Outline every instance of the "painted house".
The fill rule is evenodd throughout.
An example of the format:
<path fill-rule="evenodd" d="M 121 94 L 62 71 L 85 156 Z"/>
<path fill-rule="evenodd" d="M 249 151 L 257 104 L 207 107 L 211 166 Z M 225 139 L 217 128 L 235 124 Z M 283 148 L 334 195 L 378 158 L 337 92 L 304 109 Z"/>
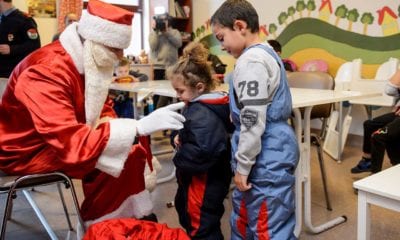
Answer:
<path fill-rule="evenodd" d="M 332 8 L 331 1 L 329 0 L 321 0 L 321 5 L 319 9 L 319 19 L 323 20 L 324 21 L 329 22 L 329 18 L 332 14 Z"/>
<path fill-rule="evenodd" d="M 269 34 L 267 28 L 266 24 L 262 25 L 260 25 L 259 29 L 259 33 L 260 37 L 262 40 L 266 40 Z"/>
<path fill-rule="evenodd" d="M 397 15 L 388 7 L 386 6 L 381 9 L 377 11 L 378 15 L 378 24 L 381 26 L 383 35 L 386 36 L 395 34 L 399 33 L 399 29 L 397 21 Z"/>

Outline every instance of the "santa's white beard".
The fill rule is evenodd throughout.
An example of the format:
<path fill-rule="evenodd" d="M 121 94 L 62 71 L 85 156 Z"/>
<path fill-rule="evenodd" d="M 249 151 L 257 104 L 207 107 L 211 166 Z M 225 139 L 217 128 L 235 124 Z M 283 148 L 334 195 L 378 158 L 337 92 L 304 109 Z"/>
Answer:
<path fill-rule="evenodd" d="M 90 40 L 85 40 L 83 48 L 83 61 L 85 76 L 85 105 L 86 123 L 91 126 L 95 126 L 100 115 L 107 97 L 110 83 L 111 83 L 113 74 L 114 66 L 118 60 L 117 55 L 103 45 L 94 42 Z"/>

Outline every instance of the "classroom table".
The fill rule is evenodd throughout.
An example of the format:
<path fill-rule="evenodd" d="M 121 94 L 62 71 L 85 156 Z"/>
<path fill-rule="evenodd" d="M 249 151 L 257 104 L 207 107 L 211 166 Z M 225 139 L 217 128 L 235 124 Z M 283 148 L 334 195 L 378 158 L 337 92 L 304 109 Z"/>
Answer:
<path fill-rule="evenodd" d="M 346 221 L 346 218 L 342 216 L 334 219 L 319 226 L 314 227 L 311 220 L 311 187 L 310 164 L 310 149 L 311 145 L 310 138 L 310 121 L 311 110 L 313 106 L 328 103 L 332 103 L 346 101 L 361 98 L 378 96 L 379 92 L 336 91 L 332 90 L 311 89 L 299 88 L 291 88 L 292 102 L 293 111 L 295 116 L 295 129 L 300 151 L 300 160 L 295 172 L 296 178 L 296 222 L 295 235 L 299 236 L 302 227 L 303 217 L 302 207 L 304 202 L 304 220 L 305 224 L 309 230 L 315 233 L 319 233 Z M 169 81 L 165 80 L 124 84 L 113 84 L 111 88 L 119 90 L 129 91 L 137 94 L 141 91 L 149 92 L 160 95 L 171 97 L 176 97 L 176 94 Z M 229 87 L 228 84 L 221 84 L 217 89 L 227 91 Z M 303 119 L 299 108 L 305 108 Z M 339 131 L 341 131 L 341 121 L 339 121 Z M 342 110 L 340 105 L 340 119 Z M 339 146 L 341 145 L 341 141 L 339 137 Z M 338 147 L 339 154 L 341 151 L 340 147 Z M 304 195 L 302 189 L 304 183 Z"/>
<path fill-rule="evenodd" d="M 313 226 L 311 216 L 311 186 L 310 163 L 311 159 L 310 150 L 311 146 L 310 135 L 310 118 L 312 107 L 316 105 L 346 101 L 361 98 L 378 96 L 379 92 L 338 91 L 330 90 L 296 88 L 291 88 L 292 102 L 293 112 L 295 116 L 295 129 L 300 151 L 300 158 L 299 163 L 296 169 L 296 220 L 295 235 L 299 236 L 302 226 L 303 218 L 306 226 L 312 233 L 320 233 L 337 225 L 346 221 L 346 217 L 341 216 L 331 220 L 318 226 Z M 340 104 L 339 115 L 339 119 L 342 119 L 342 104 Z M 338 152 L 341 153 L 341 138 L 339 138 Z M 305 108 L 303 119 L 299 108 Z M 339 132 L 341 132 L 341 121 L 339 121 Z M 304 214 L 302 212 L 303 201 L 304 199 Z M 304 192 L 301 190 L 304 184 Z"/>
<path fill-rule="evenodd" d="M 398 181 L 400 174 L 400 165 L 396 165 L 380 172 L 357 181 L 352 184 L 358 191 L 358 207 L 357 240 L 370 240 L 370 226 L 371 222 L 370 215 L 370 205 L 372 204 L 399 212 L 400 212 L 400 189 L 398 185 Z"/>
<path fill-rule="evenodd" d="M 387 96 L 385 96 L 382 94 L 381 96 L 366 98 L 358 99 L 350 101 L 351 104 L 355 104 L 364 105 L 365 109 L 367 113 L 367 116 L 369 120 L 373 118 L 372 114 L 373 108 L 374 107 L 393 107 L 395 104 L 394 100 Z"/>
<path fill-rule="evenodd" d="M 388 81 L 386 80 L 368 80 L 363 79 L 352 82 L 351 86 L 351 90 L 362 91 L 370 91 L 368 90 L 380 91 L 379 96 L 373 97 L 355 99 L 350 101 L 351 104 L 355 104 L 364 105 L 365 109 L 367 113 L 368 119 L 372 119 L 372 115 L 373 107 L 391 107 L 395 105 L 395 98 L 387 95 L 383 92 Z"/>
<path fill-rule="evenodd" d="M 165 80 L 158 80 L 156 81 L 152 80 L 147 81 L 128 83 L 111 83 L 110 89 L 130 92 L 133 94 L 133 98 L 134 118 L 139 120 L 138 103 L 142 101 L 146 98 L 153 94 L 164 95 L 173 96 L 171 97 L 176 97 L 175 91 L 173 90 L 171 85 L 169 81 Z M 165 88 L 169 91 L 162 92 Z M 156 91 L 160 91 L 160 94 L 156 93 Z"/>

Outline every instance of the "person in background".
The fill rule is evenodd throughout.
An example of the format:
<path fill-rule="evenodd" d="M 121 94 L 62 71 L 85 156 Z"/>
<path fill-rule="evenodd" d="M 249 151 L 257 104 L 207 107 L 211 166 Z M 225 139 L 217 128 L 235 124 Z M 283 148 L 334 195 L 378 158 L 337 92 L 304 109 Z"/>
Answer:
<path fill-rule="evenodd" d="M 117 115 L 121 118 L 134 118 L 133 107 L 133 100 L 129 96 L 129 92 L 125 91 L 115 90 L 109 90 L 109 96 L 113 101 L 114 105 L 113 108 Z M 138 82 L 140 80 L 129 74 L 130 66 L 130 61 L 126 58 L 122 58 L 117 65 L 115 69 L 115 73 L 116 77 L 114 79 L 115 82 L 122 82 L 126 83 L 131 82 Z"/>
<path fill-rule="evenodd" d="M 155 16 L 152 22 L 152 30 L 149 36 L 150 54 L 150 59 L 151 63 L 163 65 L 166 68 L 176 63 L 178 59 L 178 50 L 182 45 L 182 38 L 180 32 L 172 27 L 172 18 L 166 13 L 164 14 Z M 157 108 L 167 105 L 170 100 L 170 98 L 163 96 L 159 96 L 157 95 L 153 98 Z M 156 69 L 154 73 L 154 80 L 165 80 L 165 69 Z"/>
<path fill-rule="evenodd" d="M 141 136 L 147 136 L 156 131 L 168 129 L 178 130 L 183 127 L 184 117 L 174 111 L 184 107 L 182 103 L 168 106 L 157 110 L 140 120 L 117 118 L 107 97 L 115 65 L 123 55 L 123 49 L 129 46 L 131 39 L 133 12 L 96 0 L 89 0 L 87 7 L 79 22 L 71 24 L 61 33 L 60 39 L 37 50 L 22 61 L 11 74 L 6 90 L 0 102 L 0 170 L 8 174 L 19 175 L 60 171 L 73 178 L 81 179 L 84 197 L 81 207 L 81 216 L 88 226 L 94 223 L 113 218 L 127 218 L 146 219 L 156 221 L 156 217 L 152 212 L 153 208 L 150 193 L 145 189 L 144 170 L 148 153 L 140 142 Z"/>
<path fill-rule="evenodd" d="M 232 167 L 234 174 L 234 182 L 236 186 L 232 194 L 233 211 L 231 215 L 231 239 L 269 239 L 273 240 L 294 239 L 295 217 L 295 171 L 299 158 L 299 149 L 293 129 L 288 123 L 292 110 L 292 101 L 282 61 L 275 51 L 259 38 L 259 21 L 257 12 L 249 2 L 244 0 L 226 0 L 211 17 L 211 25 L 213 33 L 223 49 L 237 59 L 233 73 L 233 79 L 230 84 L 230 101 L 231 117 L 235 127 L 231 140 L 233 156 Z"/>
<path fill-rule="evenodd" d="M 65 16 L 64 21 L 65 27 L 66 27 L 71 24 L 71 23 L 76 22 L 79 20 L 78 15 L 74 13 L 69 13 Z M 55 34 L 52 39 L 53 42 L 59 39 L 59 37 L 61 33 L 62 32 L 59 32 Z"/>
<path fill-rule="evenodd" d="M 213 79 L 211 67 L 207 61 L 208 51 L 199 43 L 190 43 L 183 51 L 183 56 L 175 65 L 167 69 L 167 76 L 177 93 L 177 97 L 186 104 L 182 114 L 187 119 L 183 129 L 172 133 L 173 145 L 176 151 L 173 161 L 176 167 L 176 173 L 178 188 L 175 198 L 175 205 L 179 218 L 180 223 L 192 239 L 223 239 L 220 220 L 224 212 L 223 201 L 228 193 L 232 174 L 230 167 L 230 150 L 229 133 L 233 130 L 229 115 L 229 99 L 227 94 L 213 91 L 216 85 L 216 79 Z"/>
<path fill-rule="evenodd" d="M 209 51 L 207 59 L 209 63 L 210 62 L 213 69 L 216 74 L 225 74 L 227 65 L 222 62 L 217 55 L 211 54 L 208 43 L 205 41 L 201 41 L 201 42 L 206 49 Z"/>
<path fill-rule="evenodd" d="M 284 64 L 285 70 L 291 72 L 292 72 L 297 70 L 297 67 L 295 63 L 289 59 L 282 59 L 282 61 Z M 281 56 L 282 51 L 282 47 L 280 43 L 276 40 L 268 40 L 268 44 L 276 51 L 279 56 Z"/>
<path fill-rule="evenodd" d="M 400 164 L 400 108 L 399 104 L 400 94 L 400 70 L 398 70 L 391 78 L 387 84 L 385 90 L 386 94 L 397 98 L 396 100 L 397 104 L 393 112 L 387 113 L 370 120 L 366 120 L 364 123 L 363 152 L 362 157 L 358 164 L 350 170 L 354 174 L 365 172 L 369 172 L 376 173 L 381 171 L 385 152 L 385 149 L 392 165 Z"/>
<path fill-rule="evenodd" d="M 17 9 L 13 6 L 11 0 L 0 0 L 0 78 L 8 78 L 16 65 L 29 54 L 41 46 L 39 34 L 37 30 L 37 25 L 33 18 Z"/>

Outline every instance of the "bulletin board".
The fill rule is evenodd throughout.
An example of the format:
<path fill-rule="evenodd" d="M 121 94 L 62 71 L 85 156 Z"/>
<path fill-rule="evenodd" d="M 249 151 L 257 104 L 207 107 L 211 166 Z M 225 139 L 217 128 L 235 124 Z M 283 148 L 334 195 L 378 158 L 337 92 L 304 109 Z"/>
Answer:
<path fill-rule="evenodd" d="M 34 17 L 51 18 L 56 18 L 56 0 L 28 0 L 28 11 L 30 15 Z"/>

